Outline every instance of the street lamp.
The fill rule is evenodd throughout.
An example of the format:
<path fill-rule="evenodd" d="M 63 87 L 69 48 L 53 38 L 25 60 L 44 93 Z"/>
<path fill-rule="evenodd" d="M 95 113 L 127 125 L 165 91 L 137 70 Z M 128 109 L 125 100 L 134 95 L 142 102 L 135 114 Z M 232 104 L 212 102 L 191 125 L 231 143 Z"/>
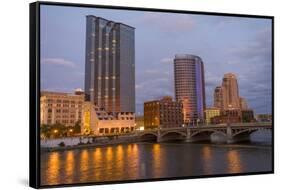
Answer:
<path fill-rule="evenodd" d="M 58 130 L 56 129 L 52 132 L 54 133 L 54 137 L 56 137 L 58 132 Z"/>
<path fill-rule="evenodd" d="M 69 129 L 68 131 L 69 131 L 67 134 L 67 136 L 71 136 L 71 135 L 73 131 L 73 129 Z"/>

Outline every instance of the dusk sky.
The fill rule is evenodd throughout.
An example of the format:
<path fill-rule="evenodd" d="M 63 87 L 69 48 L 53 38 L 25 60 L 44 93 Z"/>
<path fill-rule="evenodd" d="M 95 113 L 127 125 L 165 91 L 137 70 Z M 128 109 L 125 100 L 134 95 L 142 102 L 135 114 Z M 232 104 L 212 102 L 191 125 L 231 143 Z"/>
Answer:
<path fill-rule="evenodd" d="M 271 81 L 271 42 L 271 19 L 265 19 L 187 14 L 159 13 L 136 11 L 101 9 L 72 7 L 52 6 L 41 5 L 41 90 L 72 92 L 77 88 L 84 89 L 85 47 L 86 21 L 86 15 L 94 15 L 135 27 L 135 34 L 136 104 L 136 111 L 142 113 L 143 109 L 143 102 L 159 98 L 165 95 L 170 95 L 174 97 L 173 57 L 177 54 L 194 54 L 201 57 L 204 63 L 205 71 L 205 82 L 207 107 L 213 106 L 213 92 L 215 87 L 221 84 L 223 75 L 229 71 L 237 75 L 240 96 L 246 98 L 250 108 L 254 109 L 255 113 L 271 113 L 272 96 Z"/>

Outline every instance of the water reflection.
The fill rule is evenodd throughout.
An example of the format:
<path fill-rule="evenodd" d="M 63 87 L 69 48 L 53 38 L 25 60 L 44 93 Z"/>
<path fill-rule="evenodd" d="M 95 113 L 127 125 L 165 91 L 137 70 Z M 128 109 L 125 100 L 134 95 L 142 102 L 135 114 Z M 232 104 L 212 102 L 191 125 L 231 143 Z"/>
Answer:
<path fill-rule="evenodd" d="M 204 162 L 203 163 L 203 169 L 206 174 L 211 174 L 212 172 L 212 151 L 210 146 L 205 145 L 205 146 L 202 147 L 202 154 Z"/>
<path fill-rule="evenodd" d="M 153 162 L 153 166 L 154 176 L 157 177 L 161 176 L 161 168 L 162 170 L 161 163 L 162 165 L 161 160 L 162 162 L 161 157 L 160 148 L 160 144 L 154 144 L 152 148 Z"/>
<path fill-rule="evenodd" d="M 139 176 L 139 157 L 138 146 L 135 144 L 129 144 L 126 149 L 125 156 L 126 156 L 127 154 L 128 158 L 126 165 L 130 166 L 131 168 L 130 172 L 126 172 L 129 178 L 133 179 L 137 179 Z"/>
<path fill-rule="evenodd" d="M 42 185 L 48 185 L 74 183 L 111 181 L 156 178 L 188 176 L 192 176 L 210 174 L 237 173 L 246 172 L 267 171 L 271 171 L 271 148 L 252 148 L 247 147 L 241 148 L 225 146 L 215 147 L 211 145 L 177 144 L 140 143 L 138 144 L 119 145 L 103 147 L 98 147 L 90 149 L 80 149 L 68 151 L 54 152 L 43 153 L 41 157 L 41 177 Z"/>
<path fill-rule="evenodd" d="M 113 170 L 112 169 L 112 165 L 113 165 L 112 161 L 113 155 L 112 151 L 112 147 L 108 147 L 106 148 L 105 161 L 106 169 L 109 171 Z"/>
<path fill-rule="evenodd" d="M 81 179 L 82 181 L 86 181 L 88 178 L 89 177 L 87 172 L 89 165 L 89 151 L 85 149 L 83 150 L 82 150 L 80 158 L 80 172 L 82 175 L 81 174 Z"/>
<path fill-rule="evenodd" d="M 117 154 L 116 159 L 117 157 L 117 163 L 116 168 L 119 170 L 120 174 L 124 172 L 123 168 L 124 166 L 124 161 L 123 156 L 124 158 L 124 152 L 123 147 L 122 145 L 118 145 L 117 148 Z"/>
<path fill-rule="evenodd" d="M 92 154 L 92 158 L 93 158 L 91 163 L 93 164 L 90 164 L 94 166 L 94 172 L 91 174 L 93 174 L 95 179 L 100 180 L 101 178 L 101 171 L 102 170 L 98 169 L 102 167 L 102 156 L 101 147 L 100 149 L 99 147 L 95 149 Z"/>
<path fill-rule="evenodd" d="M 228 151 L 227 155 L 228 165 L 228 169 L 229 173 L 238 173 L 242 172 L 241 167 L 242 169 L 240 158 L 240 156 L 237 150 L 231 150 L 229 151 Z"/>
<path fill-rule="evenodd" d="M 66 157 L 66 163 L 65 172 L 68 180 L 67 181 L 67 182 L 71 182 L 73 180 L 74 170 L 75 164 L 74 159 L 74 155 L 73 151 L 68 151 Z"/>
<path fill-rule="evenodd" d="M 60 181 L 58 180 L 59 176 L 60 162 L 60 156 L 59 152 L 53 152 L 50 156 L 48 161 L 49 169 L 47 170 L 46 181 L 47 181 L 51 184 L 56 184 Z"/>

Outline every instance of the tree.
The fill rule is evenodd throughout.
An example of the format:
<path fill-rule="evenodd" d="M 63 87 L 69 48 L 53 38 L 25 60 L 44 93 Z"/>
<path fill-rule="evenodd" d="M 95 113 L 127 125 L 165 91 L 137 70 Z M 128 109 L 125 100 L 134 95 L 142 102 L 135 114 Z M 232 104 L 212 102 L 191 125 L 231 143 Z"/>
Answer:
<path fill-rule="evenodd" d="M 74 131 L 73 129 L 74 134 L 80 134 L 81 132 L 81 121 L 79 120 L 75 123 L 74 127 Z"/>

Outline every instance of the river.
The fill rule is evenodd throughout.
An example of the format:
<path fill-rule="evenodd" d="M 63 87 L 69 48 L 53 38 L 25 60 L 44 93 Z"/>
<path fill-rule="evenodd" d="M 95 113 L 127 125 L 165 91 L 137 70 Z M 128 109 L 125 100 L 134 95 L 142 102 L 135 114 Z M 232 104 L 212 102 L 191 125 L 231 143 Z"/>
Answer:
<path fill-rule="evenodd" d="M 230 145 L 224 144 L 212 144 L 207 142 L 195 143 L 174 142 L 162 143 L 147 142 L 97 147 L 93 148 L 51 152 L 45 152 L 41 154 L 41 185 L 49 185 L 96 182 L 143 179 L 191 176 L 221 174 L 229 174 L 249 172 L 271 171 L 272 167 L 272 159 L 271 132 L 256 132 L 251 135 L 251 142 L 240 144 L 234 144 Z"/>

